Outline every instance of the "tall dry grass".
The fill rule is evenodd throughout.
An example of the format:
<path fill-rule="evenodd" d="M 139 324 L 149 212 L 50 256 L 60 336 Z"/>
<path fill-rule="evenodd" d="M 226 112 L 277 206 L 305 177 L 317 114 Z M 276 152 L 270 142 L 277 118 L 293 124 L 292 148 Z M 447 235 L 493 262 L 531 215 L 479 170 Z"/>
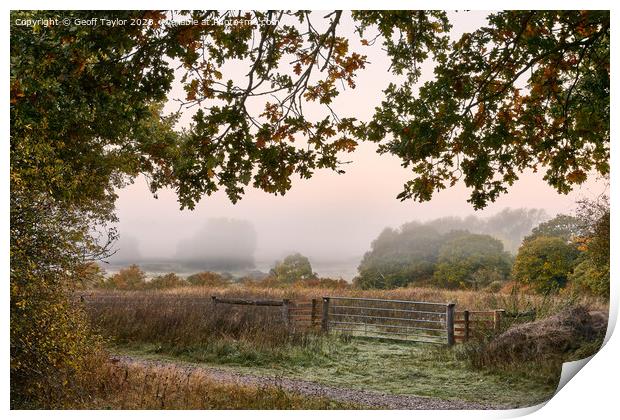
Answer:
<path fill-rule="evenodd" d="M 85 307 L 94 327 L 117 346 L 151 346 L 151 350 L 169 353 L 205 362 L 232 363 L 246 365 L 262 365 L 293 358 L 308 359 L 319 353 L 323 338 L 310 331 L 290 331 L 285 324 L 280 307 L 256 306 L 242 306 L 219 304 L 214 306 L 211 301 L 211 295 L 253 298 L 263 297 L 247 290 L 243 293 L 233 290 L 202 288 L 191 288 L 195 293 L 187 293 L 188 287 L 176 291 L 98 292 L 85 298 Z"/>
<path fill-rule="evenodd" d="M 261 386 L 231 382 L 230 383 L 217 381 L 199 369 L 188 369 L 172 366 L 156 366 L 133 363 L 119 364 L 106 363 L 98 369 L 97 388 L 89 399 L 71 401 L 65 408 L 80 409 L 330 409 L 357 408 L 350 404 L 341 403 L 321 397 L 310 397 L 290 392 L 277 385 Z"/>
<path fill-rule="evenodd" d="M 594 310 L 608 311 L 608 301 L 592 296 L 565 293 L 565 294 L 543 296 L 538 294 L 525 292 L 516 288 L 505 288 L 504 291 L 496 292 L 464 290 L 454 290 L 426 287 L 410 287 L 387 290 L 365 290 L 341 287 L 327 287 L 305 286 L 301 283 L 280 287 L 265 287 L 255 283 L 247 283 L 212 287 L 185 287 L 151 292 L 93 291 L 87 293 L 93 297 L 104 296 L 123 296 L 129 298 L 147 297 L 157 295 L 179 298 L 189 297 L 208 301 L 211 296 L 274 299 L 286 299 L 306 301 L 315 298 L 319 299 L 324 296 L 342 296 L 422 301 L 433 302 L 452 302 L 457 304 L 457 310 L 478 310 L 501 309 L 520 311 L 536 308 L 541 309 L 545 307 L 552 309 L 559 307 L 567 301 L 577 302 Z"/>

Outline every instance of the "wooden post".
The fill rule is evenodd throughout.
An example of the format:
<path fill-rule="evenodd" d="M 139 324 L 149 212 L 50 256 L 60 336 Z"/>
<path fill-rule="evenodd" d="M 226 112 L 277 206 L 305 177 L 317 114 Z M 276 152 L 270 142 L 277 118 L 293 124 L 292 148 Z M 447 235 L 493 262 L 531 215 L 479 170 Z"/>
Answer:
<path fill-rule="evenodd" d="M 493 314 L 494 314 L 493 320 L 494 322 L 494 330 L 497 331 L 501 328 L 501 324 L 502 316 L 505 311 L 505 310 L 501 309 L 503 310 L 494 310 Z"/>
<path fill-rule="evenodd" d="M 470 315 L 468 310 L 464 310 L 463 312 L 464 326 L 464 335 L 463 342 L 464 342 L 468 341 L 469 337 L 470 330 L 469 315 Z"/>
<path fill-rule="evenodd" d="M 447 344 L 450 346 L 454 345 L 454 319 L 455 303 L 448 303 L 446 307 L 446 318 L 447 340 Z"/>
<path fill-rule="evenodd" d="M 316 323 L 316 319 L 317 303 L 317 299 L 314 299 L 313 297 L 312 301 L 311 318 L 311 324 L 310 322 L 311 327 L 314 327 Z"/>
<path fill-rule="evenodd" d="M 289 299 L 283 299 L 283 304 L 281 308 L 282 312 L 283 319 L 285 327 L 288 329 L 290 328 L 290 317 L 289 306 L 290 302 Z"/>
<path fill-rule="evenodd" d="M 321 321 L 322 329 L 323 332 L 328 332 L 329 327 L 328 323 L 329 311 L 329 302 L 330 298 L 328 297 L 323 297 L 322 310 L 322 317 Z"/>

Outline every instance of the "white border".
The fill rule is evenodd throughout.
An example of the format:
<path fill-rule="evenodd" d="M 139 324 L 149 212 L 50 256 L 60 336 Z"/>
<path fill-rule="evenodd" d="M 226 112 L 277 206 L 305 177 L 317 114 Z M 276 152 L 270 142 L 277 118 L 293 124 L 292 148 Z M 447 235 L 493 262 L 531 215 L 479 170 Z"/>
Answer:
<path fill-rule="evenodd" d="M 537 419 L 556 417 L 581 420 L 585 419 L 611 418 L 617 407 L 617 385 L 620 372 L 617 356 L 620 345 L 618 339 L 608 334 L 608 341 L 602 350 L 591 359 L 575 379 L 571 380 L 547 404 L 527 409 L 503 411 L 431 411 L 391 411 L 386 413 L 371 411 L 324 412 L 316 413 L 311 411 L 295 412 L 254 411 L 220 412 L 114 412 L 114 417 L 167 418 L 171 416 L 187 418 L 202 418 L 206 416 L 263 419 L 271 419 L 275 416 L 307 419 L 319 415 L 326 418 L 336 418 L 352 416 L 369 419 L 387 415 L 391 418 L 450 418 L 469 419 L 518 417 L 530 413 L 530 418 Z M 263 1 L 259 3 L 247 1 L 228 1 L 224 3 L 210 3 L 181 0 L 172 2 L 156 0 L 146 1 L 110 1 L 88 5 L 81 1 L 37 1 L 23 0 L 3 4 L 1 25 L 3 26 L 2 57 L 9 58 L 9 9 L 16 9 L 158 9 L 203 7 L 235 9 L 266 8 L 278 9 L 285 8 L 328 9 L 337 8 L 345 10 L 356 9 L 442 9 L 453 10 L 466 8 L 475 10 L 520 9 L 612 9 L 612 27 L 616 28 L 618 21 L 615 4 L 609 1 L 531 1 L 434 1 L 420 0 L 413 2 L 386 0 L 380 2 L 328 1 Z M 4 151 L 0 154 L 0 164 L 6 175 L 0 187 L 5 206 L 1 223 L 6 239 L 0 242 L 4 264 L 1 265 L 4 280 L 9 278 L 9 216 L 8 212 L 9 192 L 9 141 L 4 141 Z M 4 341 L 1 352 L 4 365 L 2 411 L 9 411 L 9 301 L 8 280 L 1 292 L 6 305 L 1 330 Z M 46 412 L 44 416 L 74 418 L 109 418 L 110 412 L 76 412 Z M 612 283 L 610 323 L 613 329 L 617 318 L 619 293 L 616 279 Z M 5 117 L 1 122 L 7 139 L 9 128 L 9 92 L 5 83 L 3 107 Z M 618 255 L 617 234 L 617 219 L 612 211 L 612 232 L 611 255 Z M 612 185 L 617 182 L 616 169 L 619 164 L 614 144 L 611 157 Z M 618 54 L 616 49 L 612 49 L 612 90 L 617 76 Z M 43 413 L 21 412 L 9 412 L 10 417 L 24 418 Z M 612 116 L 619 109 L 615 93 L 611 95 Z M 613 278 L 618 271 L 618 261 L 612 258 L 611 271 Z M 8 80 L 9 66 L 7 62 L 2 68 L 4 82 Z M 611 118 L 612 139 L 617 131 L 617 121 Z M 618 37 L 612 29 L 612 46 L 618 45 Z M 612 194 L 611 201 L 613 210 L 617 207 L 618 201 Z"/>

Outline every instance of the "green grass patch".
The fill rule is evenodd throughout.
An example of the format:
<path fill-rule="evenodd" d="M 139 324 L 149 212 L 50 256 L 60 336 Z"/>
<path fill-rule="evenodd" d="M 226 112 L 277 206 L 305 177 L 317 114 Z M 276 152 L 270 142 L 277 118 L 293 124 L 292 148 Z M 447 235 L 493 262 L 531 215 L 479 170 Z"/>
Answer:
<path fill-rule="evenodd" d="M 154 344 L 124 344 L 113 348 L 116 352 L 149 358 L 184 361 L 209 366 L 231 369 L 237 372 L 266 376 L 281 376 L 312 381 L 332 386 L 377 391 L 395 394 L 413 395 L 487 403 L 508 407 L 522 407 L 534 405 L 549 399 L 556 389 L 560 372 L 559 367 L 541 370 L 534 366 L 525 365 L 509 370 L 473 369 L 469 363 L 456 357 L 458 350 L 430 344 L 393 342 L 363 339 L 344 340 L 332 338 L 318 338 L 302 346 L 290 345 L 274 348 L 262 348 L 240 341 L 223 340 L 192 347 L 179 348 Z"/>

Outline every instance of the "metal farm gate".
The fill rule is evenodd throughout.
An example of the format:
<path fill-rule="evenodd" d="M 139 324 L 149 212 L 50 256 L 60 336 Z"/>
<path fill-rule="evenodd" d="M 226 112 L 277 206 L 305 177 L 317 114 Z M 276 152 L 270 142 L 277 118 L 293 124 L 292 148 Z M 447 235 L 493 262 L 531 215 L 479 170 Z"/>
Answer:
<path fill-rule="evenodd" d="M 322 308 L 322 328 L 325 332 L 332 331 L 354 336 L 394 339 L 408 341 L 423 342 L 454 345 L 454 303 L 418 302 L 414 301 L 345 297 L 323 297 Z"/>

